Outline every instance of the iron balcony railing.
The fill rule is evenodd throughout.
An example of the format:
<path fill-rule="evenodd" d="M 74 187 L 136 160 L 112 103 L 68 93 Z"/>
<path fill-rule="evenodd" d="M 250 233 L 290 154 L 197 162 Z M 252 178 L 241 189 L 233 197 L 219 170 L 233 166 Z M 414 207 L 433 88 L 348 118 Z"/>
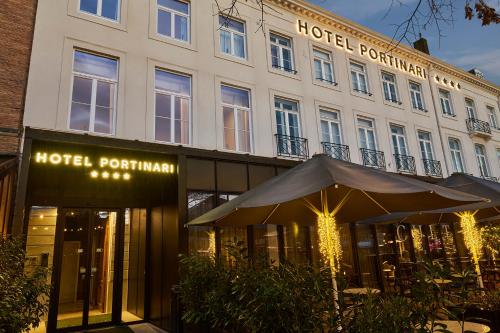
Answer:
<path fill-rule="evenodd" d="M 430 159 L 423 159 L 424 170 L 426 175 L 434 177 L 442 177 L 442 170 L 440 161 L 438 161 Z"/>
<path fill-rule="evenodd" d="M 329 155 L 334 158 L 337 159 L 350 162 L 350 155 L 349 146 L 345 145 L 327 142 L 321 142 L 322 147 L 324 153 Z"/>
<path fill-rule="evenodd" d="M 275 134 L 277 146 L 277 155 L 302 159 L 307 159 L 309 156 L 308 146 L 308 142 L 306 138 L 297 137 L 280 134 Z"/>
<path fill-rule="evenodd" d="M 484 121 L 473 118 L 469 118 L 466 120 L 467 128 L 470 134 L 475 134 L 482 135 L 491 136 L 491 128 L 489 123 Z"/>
<path fill-rule="evenodd" d="M 353 88 L 353 91 L 360 93 L 366 94 L 366 95 L 370 96 L 374 95 L 372 93 L 366 90 L 364 90 Z"/>
<path fill-rule="evenodd" d="M 362 148 L 360 148 L 361 153 L 363 162 L 363 165 L 367 166 L 382 169 L 386 169 L 384 152 L 370 149 Z"/>
<path fill-rule="evenodd" d="M 294 69 L 290 67 L 276 65 L 274 64 L 271 66 L 276 69 L 277 69 L 291 73 L 296 74 L 298 73 L 297 70 Z"/>
<path fill-rule="evenodd" d="M 416 174 L 416 171 L 415 158 L 412 156 L 398 154 L 394 154 L 394 156 L 396 164 L 397 171 L 400 172 L 408 173 L 412 174 Z"/>
<path fill-rule="evenodd" d="M 483 179 L 495 182 L 498 182 L 498 178 L 497 177 L 489 176 L 482 176 Z"/>

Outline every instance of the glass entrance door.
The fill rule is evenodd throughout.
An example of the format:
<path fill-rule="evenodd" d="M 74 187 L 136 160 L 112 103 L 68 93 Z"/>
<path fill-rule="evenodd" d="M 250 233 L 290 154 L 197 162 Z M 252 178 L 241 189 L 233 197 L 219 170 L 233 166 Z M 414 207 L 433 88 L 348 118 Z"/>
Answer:
<path fill-rule="evenodd" d="M 93 324 L 112 322 L 112 315 L 114 291 L 115 250 L 118 232 L 116 232 L 118 211 L 95 209 L 63 209 L 62 214 L 58 245 L 60 268 L 56 285 L 58 291 L 56 329 L 64 329 L 74 327 L 86 328 Z"/>

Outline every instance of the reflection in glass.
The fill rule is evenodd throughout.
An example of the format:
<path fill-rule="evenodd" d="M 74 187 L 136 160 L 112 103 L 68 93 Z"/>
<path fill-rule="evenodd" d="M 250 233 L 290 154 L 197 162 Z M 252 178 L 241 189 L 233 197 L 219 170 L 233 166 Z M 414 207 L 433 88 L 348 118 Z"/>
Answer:
<path fill-rule="evenodd" d="M 307 240 L 309 232 L 308 227 L 304 226 L 300 226 L 295 223 L 291 226 L 283 226 L 284 249 L 284 253 L 286 260 L 294 264 L 304 265 L 309 264 L 309 258 L 308 258 L 310 249 L 307 248 L 308 244 L 308 240 Z"/>
<path fill-rule="evenodd" d="M 423 262 L 427 253 L 425 241 L 425 237 L 426 237 L 423 232 L 422 227 L 421 225 L 412 225 L 411 228 L 411 234 L 413 242 L 413 245 L 417 262 Z"/>
<path fill-rule="evenodd" d="M 370 226 L 366 225 L 360 225 L 356 227 L 358 253 L 362 284 L 364 287 L 377 288 L 378 284 L 376 272 L 377 268 L 376 262 L 375 245 L 373 237 Z"/>
<path fill-rule="evenodd" d="M 248 249 L 247 234 L 247 227 L 220 227 L 220 235 L 221 249 L 220 254 L 221 260 L 229 265 L 233 265 L 234 261 L 230 253 L 231 250 L 234 249 L 236 244 L 240 244 L 239 249 L 244 250 L 242 254 L 245 256 L 248 254 L 247 249 Z"/>
<path fill-rule="evenodd" d="M 429 245 L 430 255 L 432 259 L 439 259 L 439 260 L 444 258 L 444 252 L 443 245 L 441 240 L 440 235 L 439 225 L 434 224 L 429 226 L 429 232 L 428 241 Z"/>
<path fill-rule="evenodd" d="M 447 260 L 451 266 L 457 268 L 458 261 L 459 261 L 457 249 L 455 245 L 455 240 L 453 232 L 452 226 L 448 224 L 442 224 L 441 227 L 441 234 L 443 241 L 444 250 L 446 255 Z"/>
<path fill-rule="evenodd" d="M 254 249 L 254 258 L 256 258 L 256 262 L 263 260 L 269 264 L 274 265 L 279 264 L 279 255 L 278 244 L 277 229 L 276 225 L 253 225 Z"/>
<path fill-rule="evenodd" d="M 396 258 L 394 236 L 392 230 L 392 225 L 377 225 L 376 227 L 378 247 L 379 259 L 382 279 L 384 286 L 385 291 L 395 291 L 396 285 L 395 273 L 396 267 Z"/>

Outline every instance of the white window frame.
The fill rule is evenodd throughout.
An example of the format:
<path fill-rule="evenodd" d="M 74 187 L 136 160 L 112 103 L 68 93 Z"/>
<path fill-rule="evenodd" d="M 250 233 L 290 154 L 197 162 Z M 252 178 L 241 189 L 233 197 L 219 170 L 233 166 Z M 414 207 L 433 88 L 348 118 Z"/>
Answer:
<path fill-rule="evenodd" d="M 467 119 L 477 119 L 477 115 L 476 111 L 475 104 L 474 100 L 470 98 L 465 98 L 465 102 L 464 100 L 466 111 Z"/>
<path fill-rule="evenodd" d="M 423 99 L 422 85 L 419 83 L 412 81 L 409 82 L 409 87 L 412 106 L 412 108 L 418 110 L 426 112 L 424 98 Z M 417 95 L 419 95 L 420 99 L 421 106 L 418 105 Z M 418 86 L 418 90 L 413 89 L 412 85 Z"/>
<path fill-rule="evenodd" d="M 116 19 L 112 19 L 107 17 L 102 16 L 102 1 L 104 0 L 97 0 L 97 13 L 93 13 L 82 10 L 81 9 L 81 2 L 84 0 L 79 0 L 78 7 L 78 11 L 87 15 L 91 15 L 97 17 L 107 20 L 111 22 L 120 22 L 121 16 L 121 0 L 116 0 L 117 2 L 117 17 Z"/>
<path fill-rule="evenodd" d="M 368 80 L 367 68 L 365 64 L 356 61 L 350 60 L 349 63 L 350 71 L 351 75 L 352 85 L 351 89 L 357 93 L 362 93 L 371 96 L 369 83 Z M 365 84 L 366 88 L 366 92 L 361 89 L 360 77 L 363 77 Z M 353 65 L 361 66 L 364 70 L 360 70 L 355 67 L 353 69 Z M 354 74 L 356 78 L 357 79 L 353 81 L 352 76 Z"/>
<path fill-rule="evenodd" d="M 238 59 L 247 59 L 247 38 L 246 34 L 247 30 L 246 26 L 246 22 L 227 17 L 223 17 L 224 20 L 232 20 L 243 24 L 244 33 L 242 33 L 236 30 L 232 29 L 228 26 L 224 25 L 220 25 L 219 39 L 221 39 L 220 34 L 224 31 L 230 34 L 230 53 L 227 53 L 222 50 L 222 45 L 220 45 L 220 52 L 224 54 L 224 55 L 228 55 L 234 57 Z M 238 35 L 243 37 L 243 41 L 244 53 L 243 57 L 236 55 L 234 49 L 235 42 L 234 41 L 234 35 Z M 221 16 L 219 14 L 219 19 Z"/>
<path fill-rule="evenodd" d="M 432 140 L 432 133 L 427 131 L 419 130 L 417 132 L 417 137 L 419 144 L 420 151 L 421 157 L 424 160 L 435 160 L 434 156 L 434 152 Z M 420 133 L 424 133 L 428 135 L 430 139 L 425 139 L 420 137 Z M 423 147 L 424 149 L 421 148 Z"/>
<path fill-rule="evenodd" d="M 73 54 L 72 70 L 70 102 L 69 111 L 69 115 L 67 124 L 67 128 L 72 131 L 75 131 L 93 133 L 101 135 L 115 135 L 115 128 L 117 108 L 118 83 L 119 71 L 119 59 L 114 57 L 75 49 L 72 54 Z M 74 80 L 76 76 L 86 79 L 92 80 L 90 112 L 89 127 L 89 131 L 74 129 L 71 128 L 71 116 L 73 100 L 73 94 Z M 78 72 L 74 70 L 75 56 L 76 51 L 77 52 L 87 53 L 99 57 L 111 59 L 115 60 L 117 64 L 117 79 L 115 80 L 100 76 L 91 74 Z M 96 105 L 97 85 L 98 81 L 108 83 L 114 85 L 114 92 L 113 99 L 112 114 L 109 133 L 95 132 L 95 121 Z"/>
<path fill-rule="evenodd" d="M 328 126 L 328 133 L 329 139 L 328 143 L 333 143 L 334 145 L 332 124 L 334 124 L 338 125 L 339 131 L 339 141 L 341 141 L 337 144 L 343 144 L 342 124 L 341 121 L 340 117 L 340 113 L 336 110 L 325 108 L 321 108 L 319 109 L 320 115 L 320 125 L 321 141 L 323 141 L 323 130 L 321 124 L 323 121 L 327 122 Z M 336 115 L 337 119 L 328 118 L 323 116 L 323 113 L 331 113 Z"/>
<path fill-rule="evenodd" d="M 376 131 L 375 125 L 375 121 L 374 119 L 361 116 L 357 116 L 359 117 L 356 117 L 356 126 L 358 129 L 358 136 L 359 144 L 360 148 L 378 151 L 378 145 Z M 359 136 L 359 129 L 361 129 L 366 142 L 369 142 L 367 133 L 370 131 L 373 132 L 374 144 L 375 148 L 369 148 L 361 147 L 361 139 Z M 360 124 L 359 120 L 368 121 L 371 123 L 371 126 L 365 126 L 364 124 Z"/>
<path fill-rule="evenodd" d="M 233 151 L 248 153 L 253 153 L 253 138 L 252 115 L 251 108 L 252 104 L 251 99 L 251 90 L 224 84 L 220 84 L 221 94 L 222 92 L 222 87 L 226 86 L 234 89 L 238 89 L 244 91 L 248 94 L 249 106 L 248 108 L 227 103 L 221 101 L 222 109 L 223 113 L 224 107 L 232 109 L 235 125 L 234 131 L 236 148 L 237 149 L 233 150 L 225 147 L 223 148 Z M 248 115 L 249 125 L 249 151 L 242 150 L 240 146 L 239 137 L 238 133 L 243 130 L 238 128 L 240 122 L 238 116 L 238 110 L 246 111 Z M 223 123 L 223 132 L 226 128 Z"/>
<path fill-rule="evenodd" d="M 158 2 L 158 0 L 154 0 L 156 3 L 156 34 L 165 38 L 169 38 L 181 42 L 186 43 L 190 43 L 191 39 L 191 19 L 190 21 L 191 13 L 191 2 L 187 1 L 177 0 L 176 1 L 188 4 L 188 14 L 181 12 L 175 10 L 161 5 Z M 159 15 L 160 10 L 165 12 L 169 12 L 171 15 L 171 28 L 170 26 L 171 32 L 171 36 L 163 34 L 158 31 Z M 182 16 L 187 19 L 187 40 L 179 39 L 175 37 L 175 15 Z"/>
<path fill-rule="evenodd" d="M 270 36 L 269 38 L 270 44 L 271 50 L 270 48 L 271 54 L 271 66 L 275 69 L 283 71 L 289 73 L 296 74 L 297 72 L 295 68 L 295 62 L 293 48 L 293 41 L 291 37 L 284 36 L 280 34 L 274 32 L 270 32 Z M 283 58 L 283 50 L 286 49 L 290 51 L 290 57 L 291 69 L 285 69 Z M 273 66 L 272 61 L 272 50 L 273 46 L 278 48 L 278 58 L 279 68 Z M 271 40 L 272 36 L 275 36 L 289 41 L 290 46 L 285 46 L 275 42 Z"/>
<path fill-rule="evenodd" d="M 452 163 L 454 173 L 455 172 L 461 173 L 465 173 L 466 172 L 465 161 L 464 157 L 462 153 L 462 145 L 460 140 L 456 138 L 452 137 L 448 137 L 448 149 L 449 147 Z M 451 141 L 455 141 L 458 145 L 458 149 L 454 148 L 451 147 Z M 459 160 L 461 165 L 461 170 L 459 170 L 457 163 Z"/>
<path fill-rule="evenodd" d="M 274 104 L 274 108 L 275 112 L 274 116 L 276 119 L 276 113 L 279 112 L 283 112 L 285 115 L 284 120 L 285 118 L 285 125 L 286 133 L 281 135 L 285 135 L 289 137 L 301 138 L 302 136 L 301 122 L 299 109 L 300 105 L 298 101 L 282 97 L 275 96 L 273 100 Z M 298 125 L 298 136 L 292 136 L 290 132 L 290 127 L 289 123 L 288 116 L 289 113 L 297 115 Z M 282 107 L 278 108 L 275 106 L 276 99 L 285 100 L 295 103 L 296 103 L 297 107 L 297 111 L 293 110 L 287 110 Z M 278 123 L 276 123 L 276 133 L 278 133 Z"/>
<path fill-rule="evenodd" d="M 185 143 L 175 142 L 175 97 L 179 97 L 188 100 L 189 104 L 188 117 L 188 141 L 187 145 L 191 145 L 192 139 L 192 76 L 185 74 L 178 73 L 163 69 L 164 68 L 155 67 L 154 94 L 154 119 L 153 136 L 155 141 L 164 143 L 177 144 L 187 144 Z M 156 139 L 156 119 L 159 118 L 167 119 L 161 116 L 157 116 L 156 111 L 156 94 L 168 95 L 171 96 L 170 101 L 170 109 L 171 113 L 170 120 L 170 141 L 164 141 Z M 156 87 L 156 70 L 162 71 L 189 78 L 190 84 L 190 95 L 187 95 L 169 91 L 160 89 Z"/>
<path fill-rule="evenodd" d="M 451 95 L 450 91 L 439 88 L 439 96 L 441 108 L 443 115 L 454 117 L 455 117 L 455 114 L 451 100 Z M 446 104 L 449 108 L 448 113 L 445 106 Z M 448 102 L 448 104 L 445 103 Z"/>
<path fill-rule="evenodd" d="M 491 127 L 498 130 L 499 128 L 498 118 L 497 115 L 496 110 L 493 106 L 487 105 L 486 108 L 487 108 L 488 116 L 490 124 Z"/>
<path fill-rule="evenodd" d="M 402 104 L 399 100 L 396 75 L 392 73 L 384 71 L 381 71 L 382 86 L 383 90 L 384 100 L 391 102 L 391 103 Z M 392 85 L 394 89 L 394 95 L 396 96 L 392 96 L 392 93 L 390 89 Z M 387 76 L 392 77 L 393 81 L 388 80 L 384 77 Z M 388 94 L 389 100 L 386 96 L 386 88 Z"/>
<path fill-rule="evenodd" d="M 475 143 L 474 148 L 476 159 L 481 177 L 490 177 L 491 175 L 485 146 L 481 144 Z M 481 153 L 477 152 L 479 147 L 482 151 Z"/>
<path fill-rule="evenodd" d="M 332 53 L 328 51 L 327 51 L 314 47 L 313 50 L 313 61 L 314 65 L 313 67 L 314 79 L 323 83 L 334 85 L 336 86 L 337 84 L 335 77 L 334 65 L 333 60 Z M 332 78 L 332 82 L 326 79 L 325 69 L 324 71 L 325 66 L 329 66 L 331 71 Z M 316 69 L 315 65 L 317 61 L 320 63 L 321 67 L 321 78 L 316 77 Z M 321 53 L 328 56 L 328 61 L 315 55 L 316 52 Z"/>

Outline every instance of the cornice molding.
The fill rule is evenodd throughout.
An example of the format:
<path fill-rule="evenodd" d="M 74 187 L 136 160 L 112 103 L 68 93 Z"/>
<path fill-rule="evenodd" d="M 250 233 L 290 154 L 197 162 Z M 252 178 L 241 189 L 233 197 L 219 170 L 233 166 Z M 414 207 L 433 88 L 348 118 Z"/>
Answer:
<path fill-rule="evenodd" d="M 381 48 L 391 49 L 391 51 L 411 60 L 417 61 L 431 69 L 438 70 L 448 74 L 453 75 L 462 80 L 488 91 L 500 97 L 500 86 L 488 81 L 479 78 L 474 75 L 434 57 L 412 48 L 404 44 L 400 44 L 395 47 L 392 43 L 391 39 L 366 27 L 335 14 L 315 5 L 310 4 L 304 0 L 265 0 L 290 11 L 312 19 L 313 20 L 349 34 L 359 39 Z"/>

